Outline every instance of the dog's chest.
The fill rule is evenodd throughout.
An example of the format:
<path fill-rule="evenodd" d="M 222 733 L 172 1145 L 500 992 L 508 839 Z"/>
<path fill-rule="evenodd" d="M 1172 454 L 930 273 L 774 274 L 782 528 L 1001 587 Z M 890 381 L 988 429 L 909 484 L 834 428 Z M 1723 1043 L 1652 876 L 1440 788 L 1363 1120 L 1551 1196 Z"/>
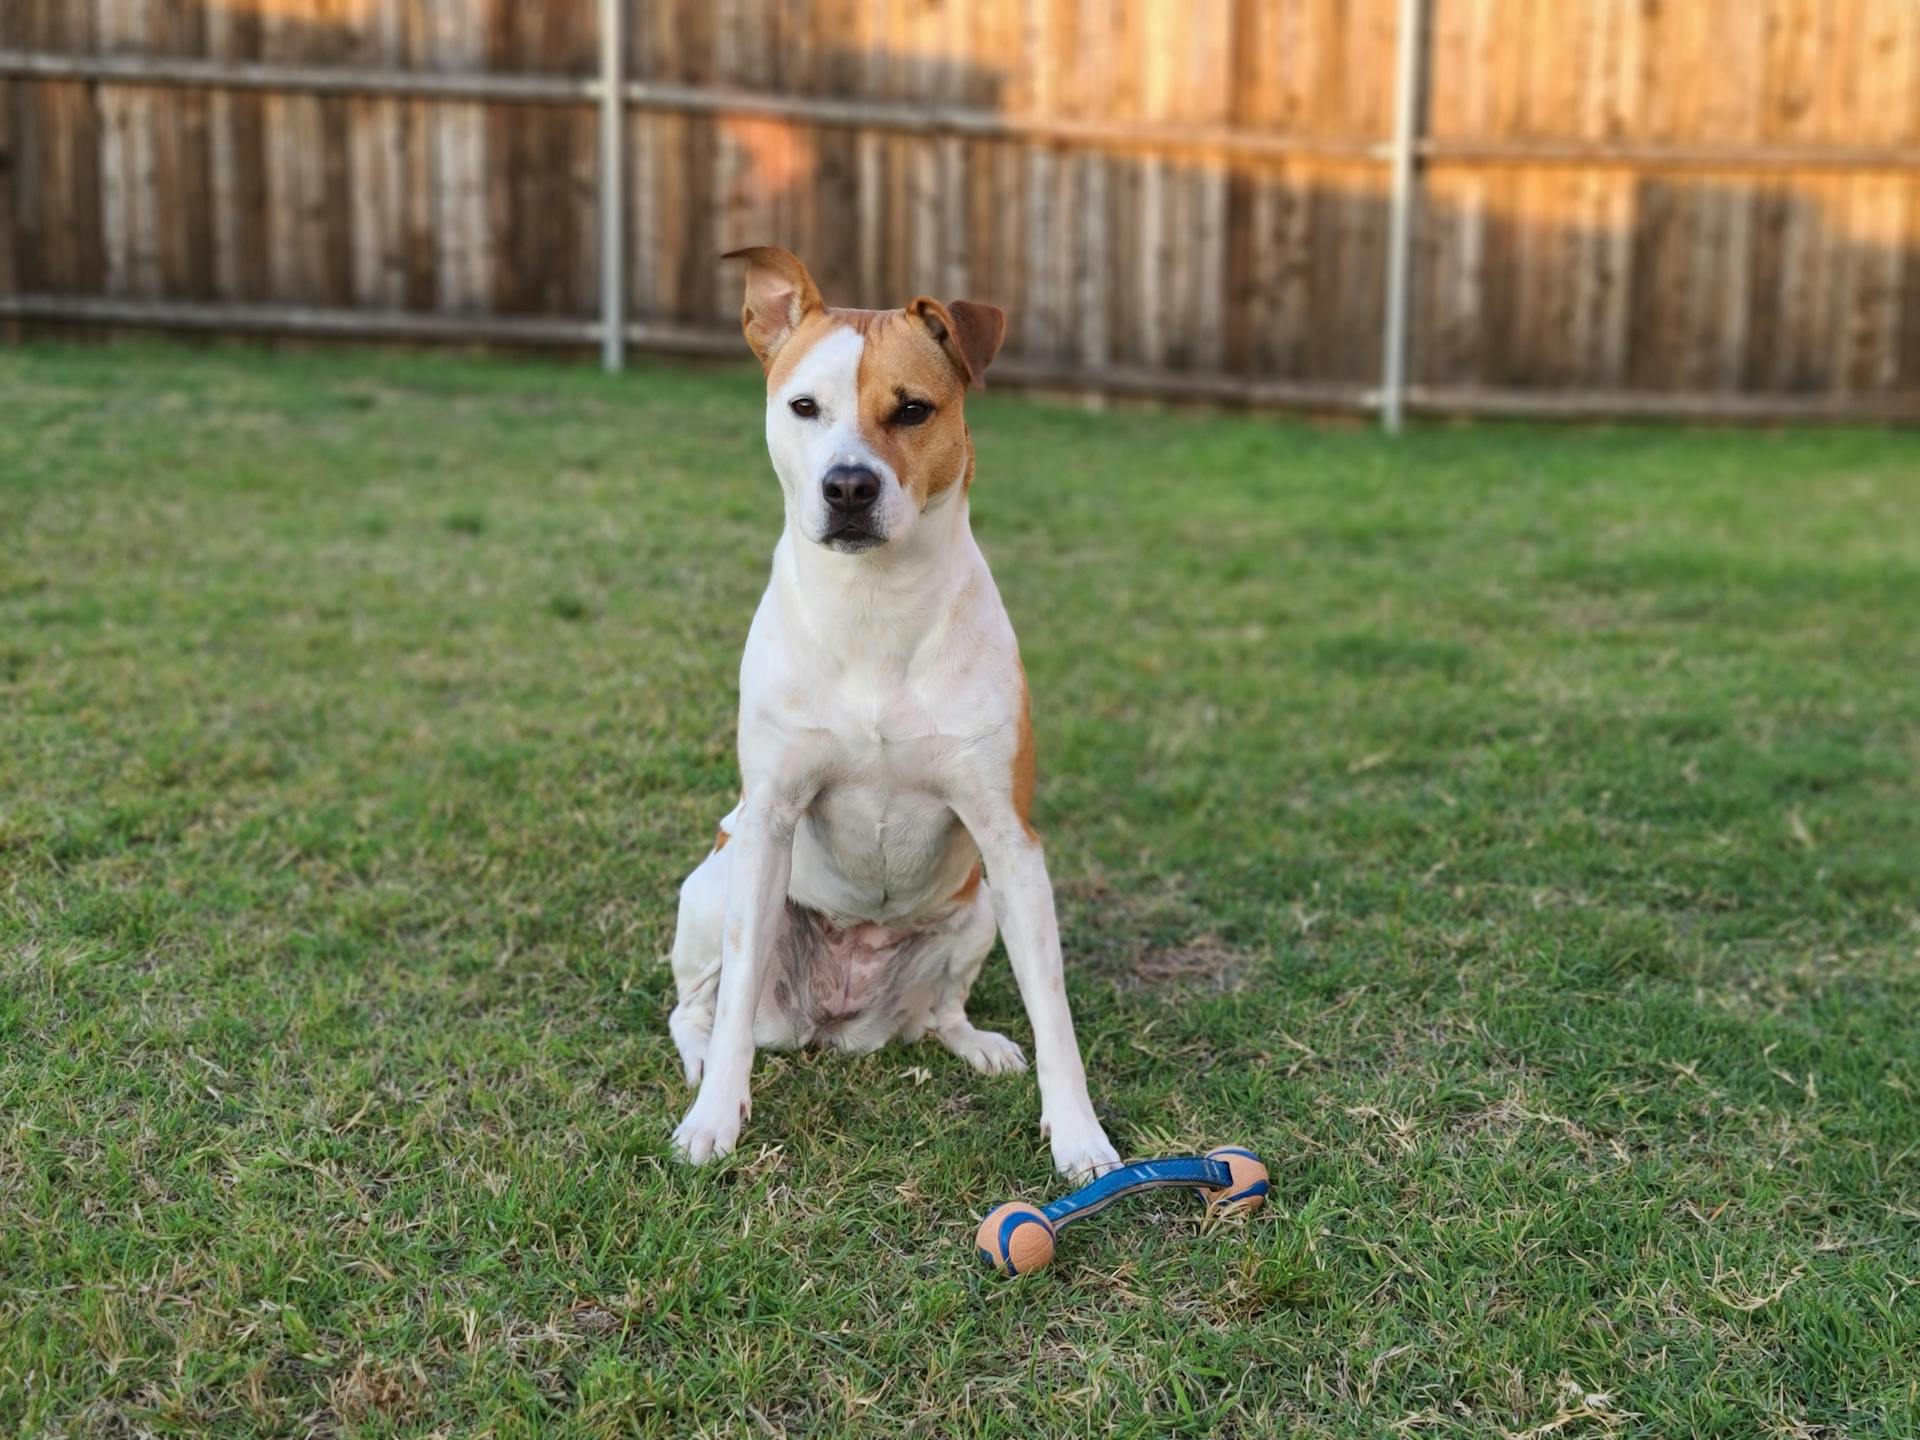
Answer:
<path fill-rule="evenodd" d="M 882 691 L 851 691 L 838 695 L 815 716 L 829 753 L 822 786 L 802 826 L 795 850 L 795 890 L 833 912 L 873 920 L 914 915 L 946 897 L 971 860 L 970 841 L 945 800 L 945 775 L 955 743 L 925 695 L 905 685 Z"/>
<path fill-rule="evenodd" d="M 859 783 L 911 788 L 937 779 L 942 736 L 933 703 L 915 687 L 899 685 L 881 689 L 848 686 L 826 706 L 826 724 L 837 754 L 837 768 L 846 779 Z"/>
<path fill-rule="evenodd" d="M 878 788 L 891 791 L 938 790 L 952 755 L 952 721 L 968 707 L 942 685 L 939 677 L 890 676 L 882 679 L 851 669 L 792 680 L 782 697 L 778 722 L 794 737 L 805 736 L 805 748 L 829 789 Z"/>

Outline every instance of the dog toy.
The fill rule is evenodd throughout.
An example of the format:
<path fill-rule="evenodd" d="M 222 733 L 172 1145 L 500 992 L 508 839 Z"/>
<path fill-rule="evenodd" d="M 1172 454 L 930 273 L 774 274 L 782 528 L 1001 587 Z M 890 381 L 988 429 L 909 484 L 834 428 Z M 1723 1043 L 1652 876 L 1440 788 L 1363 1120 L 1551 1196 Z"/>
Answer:
<path fill-rule="evenodd" d="M 1006 1277 L 1029 1275 L 1046 1266 L 1054 1256 L 1058 1230 L 1095 1213 L 1124 1196 L 1156 1187 L 1188 1187 L 1202 1190 L 1210 1213 L 1247 1212 L 1261 1205 L 1269 1189 L 1268 1170 L 1252 1152 L 1238 1147 L 1219 1147 L 1200 1157 L 1172 1157 L 1131 1163 L 1108 1172 L 1082 1188 L 1042 1207 L 1011 1201 L 985 1214 L 976 1233 L 976 1247 L 983 1261 Z"/>

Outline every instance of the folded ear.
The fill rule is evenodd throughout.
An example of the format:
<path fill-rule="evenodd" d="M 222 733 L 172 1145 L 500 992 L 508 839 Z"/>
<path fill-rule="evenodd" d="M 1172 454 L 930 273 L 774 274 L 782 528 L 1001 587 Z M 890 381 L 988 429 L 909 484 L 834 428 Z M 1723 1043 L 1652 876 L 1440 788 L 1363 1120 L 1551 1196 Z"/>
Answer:
<path fill-rule="evenodd" d="M 984 383 L 984 373 L 998 351 L 1005 336 L 1007 318 L 1004 311 L 993 305 L 959 299 L 948 304 L 923 296 L 915 299 L 907 309 L 924 322 L 935 339 L 941 343 L 954 363 L 964 384 Z"/>
<path fill-rule="evenodd" d="M 744 259 L 748 265 L 741 322 L 746 339 L 765 368 L 770 368 L 776 353 L 809 314 L 824 308 L 820 293 L 803 263 L 787 249 L 760 245 L 726 253 L 722 259 Z"/>

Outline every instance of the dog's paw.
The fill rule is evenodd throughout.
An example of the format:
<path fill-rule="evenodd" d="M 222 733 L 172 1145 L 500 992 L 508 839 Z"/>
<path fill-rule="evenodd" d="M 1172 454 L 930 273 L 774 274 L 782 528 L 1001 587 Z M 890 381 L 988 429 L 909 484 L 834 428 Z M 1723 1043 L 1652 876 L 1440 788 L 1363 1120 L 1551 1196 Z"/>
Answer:
<path fill-rule="evenodd" d="M 750 1109 L 744 1097 L 718 1097 L 712 1100 L 703 1091 L 674 1132 L 673 1143 L 677 1157 L 691 1164 L 702 1164 L 729 1154 L 735 1148 L 742 1124 Z"/>
<path fill-rule="evenodd" d="M 943 1031 L 940 1037 L 946 1048 L 985 1075 L 1023 1072 L 1028 1067 L 1021 1046 L 1003 1035 L 969 1026 L 962 1030 Z"/>
<path fill-rule="evenodd" d="M 1043 1131 L 1050 1133 L 1052 1154 L 1057 1170 L 1071 1181 L 1078 1182 L 1090 1180 L 1121 1164 L 1120 1157 L 1097 1120 L 1089 1113 L 1071 1123 L 1043 1124 Z"/>

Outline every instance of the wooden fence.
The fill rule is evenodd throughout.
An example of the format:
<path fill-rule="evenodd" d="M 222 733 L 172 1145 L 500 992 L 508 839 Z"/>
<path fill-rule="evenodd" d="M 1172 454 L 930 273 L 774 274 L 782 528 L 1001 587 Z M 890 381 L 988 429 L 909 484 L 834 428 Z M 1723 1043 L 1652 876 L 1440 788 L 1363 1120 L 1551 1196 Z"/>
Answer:
<path fill-rule="evenodd" d="M 1364 408 L 1387 404 L 1397 357 L 1415 408 L 1515 412 L 1920 416 L 1920 0 L 603 0 L 514 0 L 0 0 L 0 328 L 89 323 L 588 345 L 617 336 L 644 346 L 737 354 L 738 275 L 717 256 L 743 243 L 785 243 L 808 259 L 831 301 L 891 305 L 922 291 L 994 300 L 1012 312 L 1007 378 L 1124 391 Z M 1407 129 L 1411 246 L 1395 259 L 1396 60 L 1416 78 Z M 1403 349 L 1384 349 L 1395 273 L 1406 297 Z M 600 82 L 602 29 L 616 34 L 617 97 Z"/>

